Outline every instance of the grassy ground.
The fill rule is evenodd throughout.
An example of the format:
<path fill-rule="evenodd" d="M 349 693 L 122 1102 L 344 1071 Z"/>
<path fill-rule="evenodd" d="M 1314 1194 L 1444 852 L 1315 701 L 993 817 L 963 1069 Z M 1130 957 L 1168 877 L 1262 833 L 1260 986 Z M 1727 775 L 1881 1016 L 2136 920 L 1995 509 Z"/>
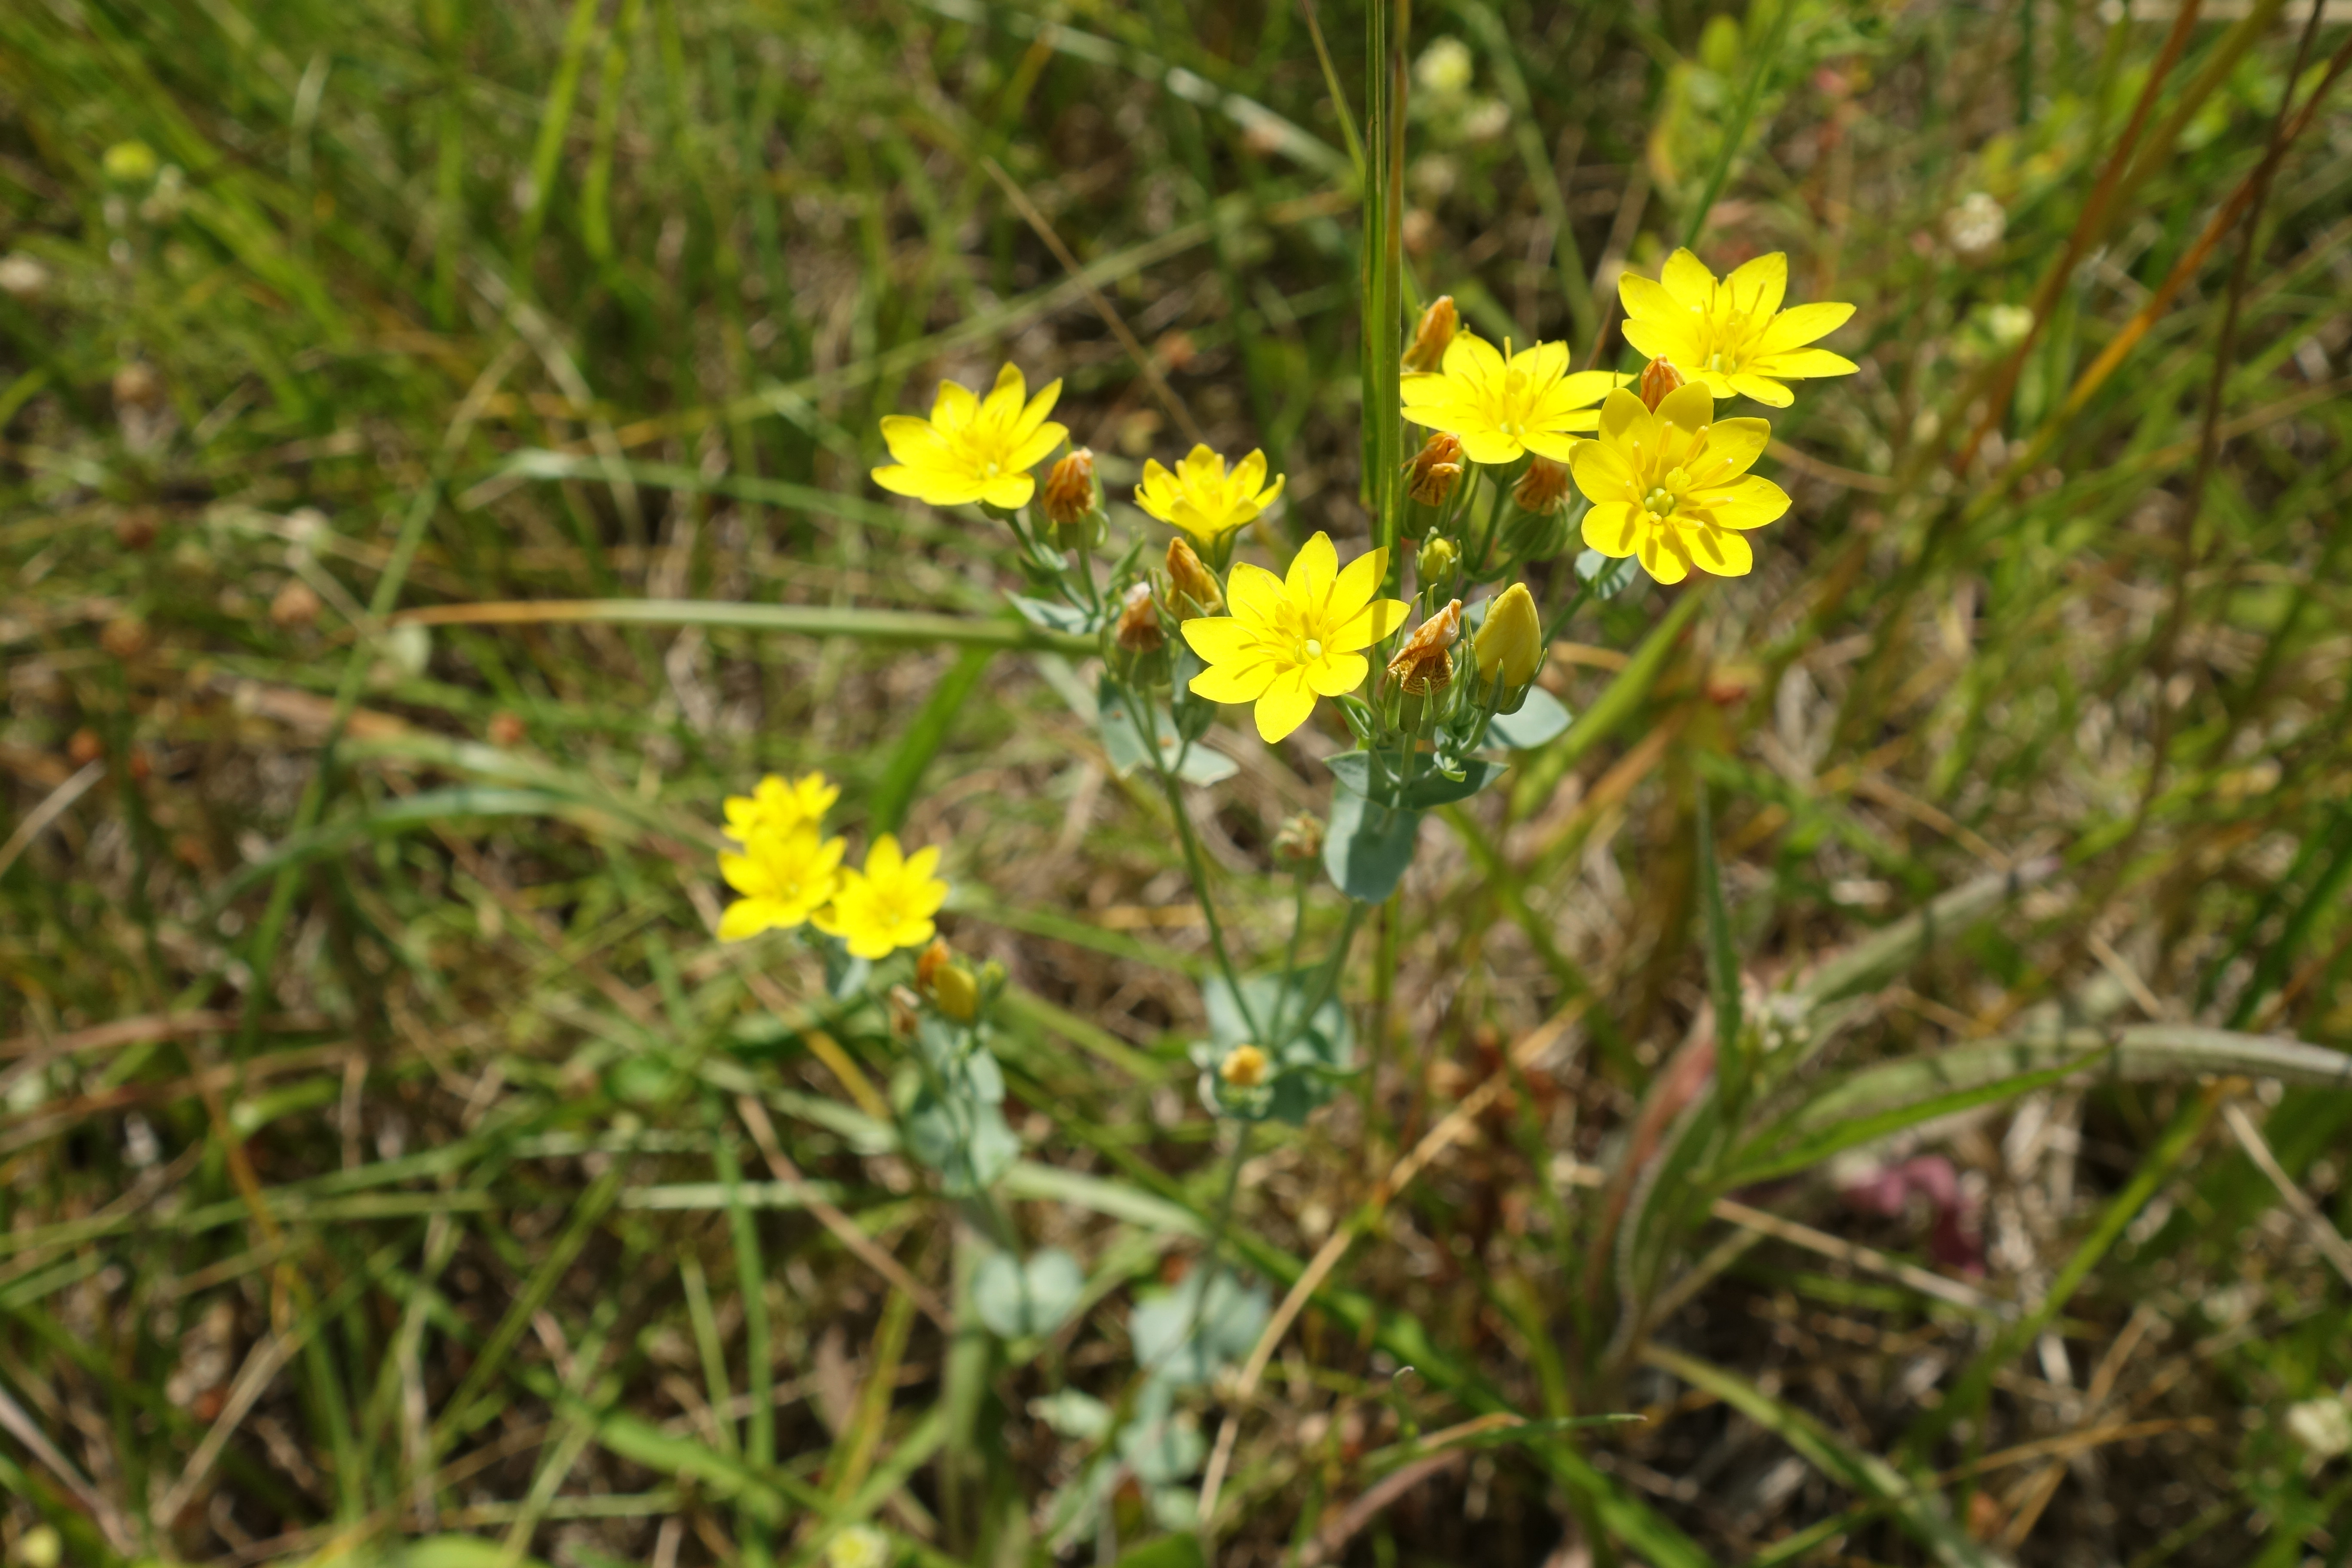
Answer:
<path fill-rule="evenodd" d="M 1229 1367 L 1142 1445 L 1088 1427 L 1139 1398 L 1129 1312 L 1198 1261 L 1224 1177 L 1190 1060 L 1207 951 L 1160 797 L 1109 768 L 1073 666 L 999 619 L 1010 541 L 876 490 L 877 418 L 1013 360 L 1066 383 L 1063 416 L 1121 497 L 1144 456 L 1263 446 L 1289 489 L 1263 547 L 1361 537 L 1356 176 L 1365 17 L 1351 6 L 866 2 L 29 0 L 0 11 L 0 513 L 10 835 L 0 853 L 0 1534 L 15 1562 L 808 1563 L 866 1519 L 909 1562 L 1193 1561 L 1183 1510 L 1212 1441 L 1230 1443 L 1215 1528 L 1224 1563 L 2342 1564 L 2352 1558 L 2352 1480 L 2284 1419 L 2352 1379 L 2352 1094 L 2326 1085 L 2352 1045 L 2347 539 L 2352 120 L 2299 5 L 2119 23 L 2088 3 L 1418 5 L 1402 232 L 1409 295 L 1452 291 L 1475 327 L 1621 363 L 1612 279 L 1692 237 L 1715 266 L 1786 248 L 1793 298 L 1859 303 L 1835 346 L 1863 365 L 1780 418 L 1774 469 L 1797 499 L 1747 578 L 1675 595 L 1643 584 L 1574 621 L 1545 679 L 1583 721 L 1443 822 L 1341 986 L 1373 1066 L 1304 1128 L 1263 1135 L 1239 1184 L 1237 1256 L 1268 1300 L 1328 1268 L 1257 1377 Z M 897 1143 L 886 1021 L 835 1014 L 795 947 L 716 944 L 718 801 L 766 770 L 818 766 L 844 781 L 843 819 L 947 847 L 952 940 L 1011 973 L 997 1045 L 1024 1155 L 1003 1193 L 1024 1235 L 1085 1261 L 1087 1307 L 1047 1339 L 996 1345 L 957 1311 L 974 1230 Z M 1278 952 L 1291 896 L 1268 858 L 1277 824 L 1324 802 L 1337 723 L 1273 749 L 1221 726 L 1238 774 L 1188 799 L 1246 952 Z M 1717 910 L 1775 1064 L 1740 1163 L 1689 1163 L 1715 1050 L 1706 930 Z M 638 624 L 381 621 L 395 610 L 547 599 L 696 601 Z M 776 605 L 966 616 L 965 644 L 776 630 Z"/>

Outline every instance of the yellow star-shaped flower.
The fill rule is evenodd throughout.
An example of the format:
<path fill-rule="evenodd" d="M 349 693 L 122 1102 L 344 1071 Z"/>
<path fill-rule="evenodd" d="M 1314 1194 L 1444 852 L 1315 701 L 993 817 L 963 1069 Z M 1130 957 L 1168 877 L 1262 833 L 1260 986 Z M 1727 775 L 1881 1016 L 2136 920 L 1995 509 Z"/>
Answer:
<path fill-rule="evenodd" d="M 1370 667 L 1361 652 L 1402 626 L 1409 608 L 1402 600 L 1377 597 L 1386 565 L 1386 551 L 1375 548 L 1341 568 L 1328 534 L 1318 531 L 1297 553 L 1285 578 L 1248 563 L 1235 564 L 1226 587 L 1230 616 L 1199 617 L 1182 622 L 1183 637 L 1209 668 L 1191 680 L 1191 691 L 1220 703 L 1254 703 L 1257 731 L 1267 742 L 1280 742 L 1306 721 L 1318 696 L 1339 696 L 1360 686 Z"/>
<path fill-rule="evenodd" d="M 1691 251 L 1679 248 L 1666 260 L 1659 282 L 1626 271 L 1619 282 L 1626 341 L 1645 356 L 1668 359 L 1685 376 L 1703 382 L 1717 398 L 1744 395 L 1769 406 L 1788 407 L 1794 396 L 1782 380 L 1847 374 L 1857 370 L 1854 363 L 1829 351 L 1804 346 L 1843 325 L 1855 310 L 1850 303 L 1822 302 L 1780 310 L 1787 281 L 1787 256 L 1780 251 L 1749 260 L 1719 281 Z"/>
<path fill-rule="evenodd" d="M 884 489 L 937 507 L 982 502 L 1009 510 L 1027 504 L 1036 483 L 1029 472 L 1067 437 L 1066 426 L 1045 420 L 1057 400 L 1062 383 L 1056 379 L 1028 398 L 1022 372 L 1007 363 L 984 400 L 954 381 L 940 384 L 929 419 L 893 415 L 881 420 L 881 431 L 897 465 L 874 468 L 871 478 Z"/>
<path fill-rule="evenodd" d="M 943 905 L 950 888 L 935 875 L 940 851 L 930 846 L 906 856 L 895 837 L 885 833 L 873 841 L 863 869 L 845 872 L 830 906 L 814 916 L 818 930 L 844 939 L 852 956 L 878 961 L 898 949 L 921 946 L 937 933 L 933 918 Z"/>
<path fill-rule="evenodd" d="M 1151 517 L 1182 530 L 1204 549 L 1213 551 L 1223 537 L 1256 519 L 1283 491 L 1285 477 L 1277 475 L 1265 486 L 1267 461 L 1261 450 L 1253 450 L 1228 471 L 1224 458 L 1203 444 L 1195 446 L 1172 472 L 1154 458 L 1146 463 L 1142 482 L 1135 489 L 1136 503 Z"/>
<path fill-rule="evenodd" d="M 805 824 L 814 828 L 839 795 L 839 786 L 828 781 L 821 772 L 811 772 L 792 782 L 772 773 L 762 778 L 750 796 L 729 796 L 723 801 L 727 837 L 745 842 L 762 831 L 787 833 Z"/>
<path fill-rule="evenodd" d="M 721 853 L 719 868 L 728 884 L 743 897 L 726 907 L 719 929 L 720 941 L 740 941 L 767 931 L 794 929 L 815 916 L 835 896 L 845 843 L 839 838 L 821 840 L 814 823 L 804 823 L 787 831 L 762 828 L 749 835 L 743 854 Z"/>
<path fill-rule="evenodd" d="M 1624 384 L 1625 376 L 1601 372 L 1568 373 L 1569 353 L 1564 343 L 1538 343 L 1515 354 L 1467 334 L 1455 337 L 1446 350 L 1439 372 L 1407 374 L 1402 380 L 1402 412 L 1408 421 L 1455 435 L 1471 461 L 1491 467 L 1512 463 L 1528 452 L 1565 462 L 1581 433 L 1592 431 L 1598 420 L 1595 406 L 1611 389 Z"/>
<path fill-rule="evenodd" d="M 1633 392 L 1613 391 L 1602 406 L 1597 437 L 1580 445 L 1570 463 L 1575 482 L 1592 505 L 1582 521 L 1585 544 L 1614 559 L 1634 554 L 1652 577 L 1664 584 L 1681 582 L 1694 567 L 1720 576 L 1738 576 L 1752 570 L 1752 550 L 1741 531 L 1770 523 L 1787 511 L 1791 500 L 1777 485 L 1746 472 L 1769 441 L 1770 425 L 1759 417 L 1713 420 L 1713 400 L 1705 384 L 1695 381 L 1668 394 L 1653 414 Z"/>

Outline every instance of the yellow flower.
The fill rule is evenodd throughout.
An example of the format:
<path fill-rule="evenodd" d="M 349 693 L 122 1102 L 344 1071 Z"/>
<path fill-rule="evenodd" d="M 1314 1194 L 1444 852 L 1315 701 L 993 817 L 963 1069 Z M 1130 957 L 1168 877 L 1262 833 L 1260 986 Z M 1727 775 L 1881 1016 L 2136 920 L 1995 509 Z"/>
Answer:
<path fill-rule="evenodd" d="M 1204 548 L 1213 549 L 1223 536 L 1253 521 L 1283 492 L 1285 478 L 1278 475 L 1261 491 L 1268 465 L 1262 451 L 1253 450 L 1227 472 L 1225 459 L 1205 445 L 1196 445 L 1172 472 L 1155 459 L 1147 461 L 1143 480 L 1135 489 L 1136 503 L 1149 515 L 1183 530 Z"/>
<path fill-rule="evenodd" d="M 803 825 L 815 827 L 839 795 L 839 786 L 829 782 L 821 772 L 812 772 L 792 782 L 772 773 L 762 778 L 750 796 L 728 796 L 722 804 L 727 820 L 726 837 L 746 842 L 761 832 L 788 833 Z"/>
<path fill-rule="evenodd" d="M 831 906 L 814 915 L 818 930 L 844 939 L 852 956 L 878 960 L 901 948 L 919 946 L 929 942 L 937 931 L 932 918 L 944 904 L 949 886 L 934 875 L 940 857 L 938 847 L 928 847 L 906 857 L 894 835 L 879 836 L 869 849 L 864 869 L 845 872 Z"/>
<path fill-rule="evenodd" d="M 881 420 L 881 432 L 898 465 L 874 468 L 872 478 L 884 489 L 939 507 L 982 501 L 1008 510 L 1027 504 L 1035 483 L 1029 472 L 1067 437 L 1066 426 L 1046 421 L 1062 388 L 1058 379 L 1027 398 L 1024 377 L 1015 365 L 1006 364 L 984 400 L 954 381 L 940 384 L 929 419 L 893 415 Z"/>
<path fill-rule="evenodd" d="M 1718 281 L 1690 250 L 1678 248 L 1666 261 L 1659 282 L 1626 271 L 1619 282 L 1626 341 L 1645 356 L 1668 358 L 1682 374 L 1704 384 L 1718 398 L 1744 395 L 1768 405 L 1785 408 L 1794 398 L 1781 380 L 1847 374 L 1858 368 L 1851 362 L 1827 350 L 1803 347 L 1844 324 L 1855 309 L 1851 303 L 1812 303 L 1780 311 L 1787 279 L 1787 258 L 1779 252 L 1754 258 Z"/>
<path fill-rule="evenodd" d="M 740 941 L 770 930 L 791 930 L 813 919 L 837 892 L 844 846 L 842 839 L 820 840 L 814 823 L 803 823 L 788 830 L 758 829 L 748 836 L 743 854 L 720 853 L 719 868 L 727 883 L 744 897 L 726 907 L 718 931 L 721 941 Z"/>
<path fill-rule="evenodd" d="M 1592 407 L 1625 377 L 1605 372 L 1568 373 L 1569 355 L 1565 343 L 1540 343 L 1512 355 L 1507 339 L 1502 350 L 1465 333 L 1454 339 L 1445 353 L 1441 372 L 1408 374 L 1402 379 L 1403 414 L 1409 421 L 1459 436 L 1465 454 L 1473 461 L 1492 467 L 1514 462 L 1528 451 L 1566 461 L 1580 432 L 1593 430 L 1597 418 Z"/>
<path fill-rule="evenodd" d="M 1401 627 L 1409 608 L 1403 601 L 1375 597 L 1382 583 L 1387 552 L 1378 548 L 1360 556 L 1340 571 L 1328 534 L 1318 532 L 1299 550 L 1286 578 L 1248 563 L 1235 564 L 1227 585 L 1232 615 L 1187 620 L 1181 628 L 1189 645 L 1210 667 L 1191 681 L 1190 690 L 1218 703 L 1255 703 L 1257 731 L 1269 743 L 1284 739 L 1307 721 L 1318 696 L 1340 696 L 1361 685 L 1370 666 L 1360 652 Z"/>
<path fill-rule="evenodd" d="M 1769 523 L 1787 512 L 1790 500 L 1776 484 L 1746 472 L 1768 444 L 1770 425 L 1756 416 L 1713 421 L 1713 401 L 1704 382 L 1693 382 L 1667 395 L 1654 414 L 1632 391 L 1612 392 L 1603 407 L 1597 438 L 1580 445 L 1570 464 L 1577 485 L 1592 505 L 1581 525 L 1585 544 L 1612 558 L 1637 555 L 1643 567 L 1660 584 L 1680 583 L 1693 566 L 1718 575 L 1738 576 L 1751 571 L 1753 552 L 1739 531 Z"/>

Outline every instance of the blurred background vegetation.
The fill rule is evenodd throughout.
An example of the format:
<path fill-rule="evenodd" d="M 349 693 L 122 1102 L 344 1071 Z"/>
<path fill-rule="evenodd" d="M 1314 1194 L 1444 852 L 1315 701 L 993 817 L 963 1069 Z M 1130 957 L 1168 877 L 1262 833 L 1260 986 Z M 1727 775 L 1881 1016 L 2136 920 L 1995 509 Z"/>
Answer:
<path fill-rule="evenodd" d="M 1190 1067 L 1203 946 L 1161 801 L 1107 765 L 1076 670 L 998 619 L 1009 542 L 875 491 L 876 418 L 1020 363 L 1122 496 L 1145 456 L 1261 446 L 1289 482 L 1277 535 L 1361 542 L 1356 172 L 1366 17 L 1355 5 L 957 0 L 24 0 L 0 10 L 0 506 L 8 833 L 0 855 L 0 1539 L 15 1563 L 807 1563 L 866 1519 L 910 1562 L 1189 1561 L 1181 1483 L 1233 1423 L 1217 1551 L 1225 1563 L 2250 1564 L 2352 1561 L 2349 1093 L 2325 1081 L 2352 1037 L 2352 742 L 2343 511 L 2351 486 L 2352 114 L 2331 91 L 2347 26 L 2296 3 L 1428 0 L 1412 8 L 1404 247 L 1413 298 L 1451 291 L 1484 335 L 1557 339 L 1622 369 L 1612 284 L 1691 237 L 1715 269 L 1785 248 L 1794 299 L 1859 303 L 1832 346 L 1862 364 L 1780 417 L 1771 466 L 1798 504 L 1694 616 L 1646 582 L 1575 621 L 1546 679 L 1586 721 L 1429 835 L 1393 921 L 1394 994 L 1347 987 L 1375 1068 L 1305 1130 L 1270 1129 L 1240 1188 L 1246 1267 L 1278 1296 L 1334 1235 L 1357 1235 L 1254 1386 L 1196 1389 L 1158 1447 L 1106 1442 L 1106 1414 L 1132 1397 L 1131 1305 L 1196 1260 L 1218 1165 Z M 992 1351 L 953 1314 L 960 1219 L 895 1149 L 887 1030 L 835 1017 L 790 947 L 716 946 L 718 799 L 768 770 L 815 766 L 845 781 L 844 819 L 948 847 L 952 940 L 1003 964 L 1019 1223 L 1087 1262 L 1087 1310 L 1048 1342 Z M 1801 1034 L 1830 1024 L 1770 998 L 1835 1001 L 1834 1066 L 1914 1069 L 1988 1039 L 2074 1039 L 2062 1069 L 1809 1123 L 1802 1152 L 1660 1241 L 1657 1153 L 1711 1060 L 1694 803 L 1702 782 L 1750 1003 Z M 1333 727 L 1272 749 L 1221 726 L 1240 773 L 1189 802 L 1256 952 L 1278 942 L 1289 896 L 1267 853 L 1282 818 L 1322 805 Z M 998 631 L 805 637 L 772 608 L 948 611 Z M 692 601 L 630 622 L 385 615 L 522 600 Z"/>

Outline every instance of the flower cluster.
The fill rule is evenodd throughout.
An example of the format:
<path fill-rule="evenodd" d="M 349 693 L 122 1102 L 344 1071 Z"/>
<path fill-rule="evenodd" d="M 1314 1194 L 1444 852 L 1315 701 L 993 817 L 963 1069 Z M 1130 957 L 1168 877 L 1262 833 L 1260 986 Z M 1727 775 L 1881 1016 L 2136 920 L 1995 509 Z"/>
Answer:
<path fill-rule="evenodd" d="M 1108 536 L 1093 454 L 1075 449 L 1055 465 L 1040 496 L 1034 473 L 1066 436 L 1048 420 L 1060 383 L 1030 395 L 1022 372 L 1007 364 L 984 399 L 952 382 L 940 387 L 930 418 L 886 418 L 881 431 L 897 463 L 873 470 L 878 485 L 938 506 L 980 501 L 1013 526 L 1029 574 L 1065 601 L 1049 625 L 1097 633 L 1118 691 L 1105 709 L 1129 730 L 1148 730 L 1146 757 L 1192 743 L 1204 723 L 1181 700 L 1252 706 L 1257 733 L 1271 743 L 1296 732 L 1323 699 L 1338 701 L 1362 746 L 1436 744 L 1440 757 L 1467 755 L 1496 715 L 1515 714 L 1542 662 L 1549 636 L 1518 571 L 1559 554 L 1580 531 L 1578 599 L 1622 585 L 1606 562 L 1631 558 L 1657 583 L 1749 573 L 1756 558 L 1747 534 L 1785 515 L 1788 494 L 1750 470 L 1771 439 L 1764 418 L 1717 418 L 1717 400 L 1739 396 L 1787 407 L 1791 380 L 1852 373 L 1853 363 L 1812 344 L 1851 317 L 1852 306 L 1826 302 L 1785 308 L 1786 255 L 1759 257 L 1719 279 L 1686 248 L 1669 257 L 1659 279 L 1621 277 L 1625 340 L 1651 360 L 1640 375 L 1573 368 L 1566 343 L 1496 346 L 1467 329 L 1451 297 L 1430 305 L 1402 352 L 1402 417 L 1433 432 L 1405 469 L 1400 534 L 1415 542 L 1421 624 L 1406 643 L 1370 657 L 1413 618 L 1413 602 L 1387 595 L 1401 563 L 1377 547 L 1343 564 L 1328 534 L 1316 531 L 1278 573 L 1233 556 L 1237 537 L 1281 499 L 1285 481 L 1258 449 L 1235 461 L 1200 443 L 1171 468 L 1148 459 L 1132 498 L 1144 515 L 1173 529 L 1163 573 L 1142 570 L 1139 545 L 1099 584 L 1090 552 Z M 865 946 L 906 946 L 929 909 L 893 927 L 875 893 L 902 871 L 896 843 L 878 841 L 864 881 L 821 894 L 828 851 L 814 832 L 769 837 L 737 860 L 762 890 L 740 923 L 856 922 Z M 1181 652 L 1196 659 L 1162 734 L 1137 690 L 1167 687 Z"/>
<path fill-rule="evenodd" d="M 933 846 L 907 856 L 892 834 L 877 836 L 862 868 L 844 868 L 845 840 L 824 836 L 823 818 L 840 793 L 822 773 L 811 773 L 793 781 L 769 774 L 747 795 L 725 800 L 726 835 L 741 844 L 741 851 L 719 856 L 720 875 L 740 897 L 725 909 L 718 931 L 721 941 L 740 941 L 765 931 L 809 926 L 842 941 L 850 956 L 872 960 L 930 942 L 936 931 L 933 919 L 945 901 L 948 885 L 935 875 L 940 851 Z"/>

